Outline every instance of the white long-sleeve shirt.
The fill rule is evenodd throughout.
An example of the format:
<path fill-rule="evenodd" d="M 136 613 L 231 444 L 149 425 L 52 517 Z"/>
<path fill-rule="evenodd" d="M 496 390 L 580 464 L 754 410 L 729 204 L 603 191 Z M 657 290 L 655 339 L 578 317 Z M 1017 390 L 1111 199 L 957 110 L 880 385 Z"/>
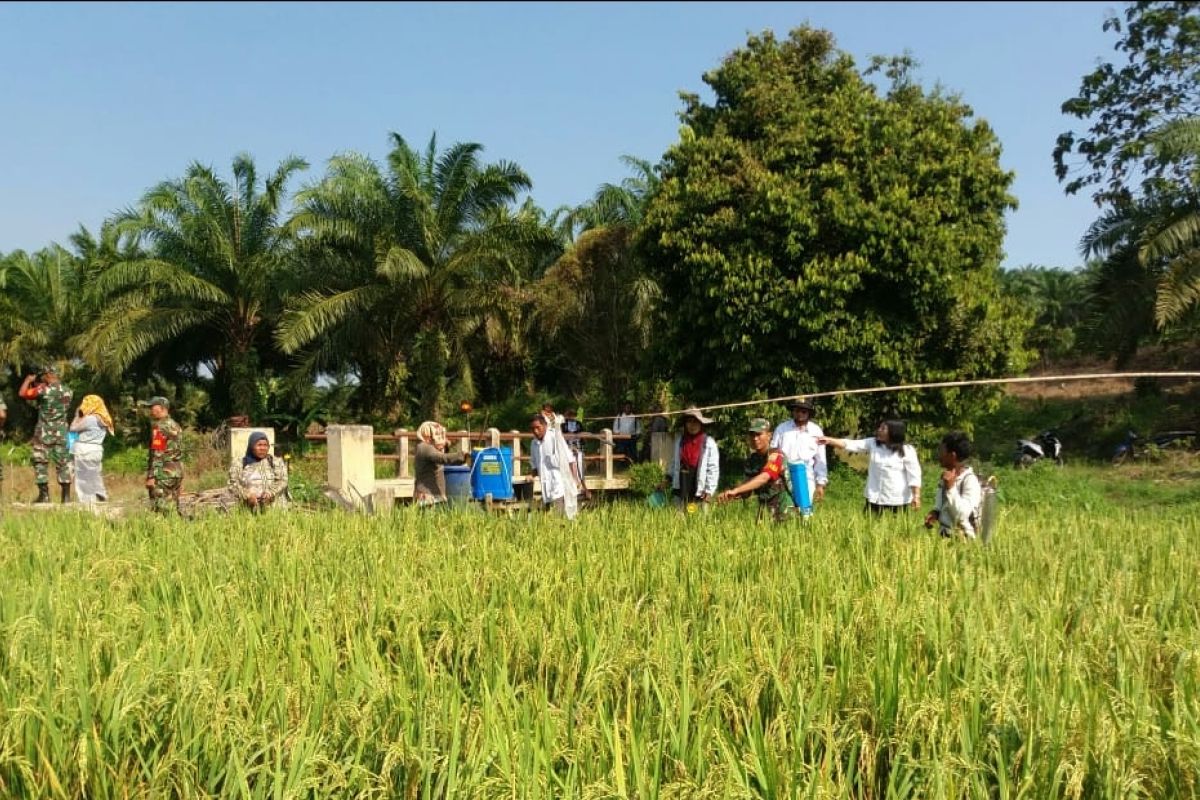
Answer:
<path fill-rule="evenodd" d="M 634 416 L 623 414 L 615 418 L 613 425 L 612 432 L 619 435 L 640 435 L 642 428 L 640 419 Z"/>
<path fill-rule="evenodd" d="M 823 486 L 828 484 L 828 472 L 826 448 L 817 443 L 817 438 L 824 435 L 822 428 L 810 420 L 800 429 L 793 420 L 789 419 L 777 426 L 773 434 L 770 446 L 781 450 L 789 462 L 802 462 L 806 465 L 809 485 L 809 497 L 813 496 L 816 486 Z"/>
<path fill-rule="evenodd" d="M 939 481 L 934 508 L 938 513 L 940 527 L 947 532 L 961 529 L 967 538 L 976 539 L 976 527 L 982 504 L 982 485 L 970 466 L 963 469 L 954 485 L 947 492 Z"/>
<path fill-rule="evenodd" d="M 895 506 L 910 504 L 913 498 L 913 488 L 919 489 L 922 482 L 920 463 L 915 449 L 910 445 L 904 445 L 901 452 L 897 452 L 887 445 L 881 444 L 874 437 L 860 440 L 845 440 L 845 450 L 850 453 L 867 453 L 869 457 L 868 475 L 864 495 L 868 502 L 876 505 Z"/>
<path fill-rule="evenodd" d="M 706 494 L 712 496 L 716 494 L 719 481 L 719 450 L 714 438 L 710 435 L 706 434 L 702 453 L 697 466 L 696 497 Z M 680 454 L 682 439 L 682 435 L 677 435 L 675 439 L 674 453 L 670 470 L 673 489 L 680 490 Z"/>

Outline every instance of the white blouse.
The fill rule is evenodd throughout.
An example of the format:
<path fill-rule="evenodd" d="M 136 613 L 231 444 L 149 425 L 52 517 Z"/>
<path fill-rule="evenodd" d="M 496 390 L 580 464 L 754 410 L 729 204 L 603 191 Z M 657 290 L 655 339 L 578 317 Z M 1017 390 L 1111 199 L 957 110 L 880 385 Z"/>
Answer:
<path fill-rule="evenodd" d="M 912 487 L 921 487 L 921 468 L 915 449 L 910 445 L 903 445 L 901 454 L 889 447 L 881 444 L 873 437 L 859 440 L 845 440 L 845 451 L 852 453 L 867 453 L 869 457 L 868 475 L 864 495 L 869 503 L 888 506 L 909 505 L 913 498 Z"/>

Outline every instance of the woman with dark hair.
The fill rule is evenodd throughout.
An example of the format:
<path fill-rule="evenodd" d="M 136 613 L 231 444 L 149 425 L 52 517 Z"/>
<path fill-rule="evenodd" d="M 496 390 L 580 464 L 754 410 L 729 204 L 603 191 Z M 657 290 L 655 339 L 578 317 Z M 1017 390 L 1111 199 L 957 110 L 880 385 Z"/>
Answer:
<path fill-rule="evenodd" d="M 240 503 L 254 512 L 261 512 L 272 506 L 283 507 L 287 505 L 288 476 L 286 462 L 281 458 L 276 458 L 271 451 L 270 442 L 266 434 L 260 431 L 250 433 L 245 454 L 242 459 L 231 464 L 229 478 L 229 490 Z"/>
<path fill-rule="evenodd" d="M 887 420 L 880 423 L 873 438 L 855 440 L 821 437 L 817 442 L 842 449 L 849 453 L 866 453 L 869 459 L 867 483 L 864 492 L 866 507 L 877 516 L 888 510 L 897 513 L 904 507 L 921 508 L 921 468 L 915 449 L 906 443 L 906 424 L 900 420 Z"/>

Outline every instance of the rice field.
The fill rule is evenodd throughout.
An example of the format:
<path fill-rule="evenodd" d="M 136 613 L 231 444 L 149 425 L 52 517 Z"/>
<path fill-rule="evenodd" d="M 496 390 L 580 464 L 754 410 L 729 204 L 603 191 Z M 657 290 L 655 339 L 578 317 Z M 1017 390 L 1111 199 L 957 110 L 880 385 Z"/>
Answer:
<path fill-rule="evenodd" d="M 606 798 L 1194 797 L 1200 794 L 1200 506 L 1195 480 L 1142 487 L 1124 474 L 1080 470 L 1004 475 L 1001 526 L 990 548 L 938 539 L 912 518 L 872 522 L 859 514 L 859 479 L 838 477 L 830 502 L 807 524 L 756 524 L 751 506 L 735 505 L 692 516 L 621 502 L 590 511 L 574 524 L 540 515 L 510 519 L 411 511 L 370 518 L 333 512 L 179 521 L 140 515 L 114 522 L 75 513 L 9 514 L 0 519 L 0 796 L 43 798 L 211 797 Z"/>

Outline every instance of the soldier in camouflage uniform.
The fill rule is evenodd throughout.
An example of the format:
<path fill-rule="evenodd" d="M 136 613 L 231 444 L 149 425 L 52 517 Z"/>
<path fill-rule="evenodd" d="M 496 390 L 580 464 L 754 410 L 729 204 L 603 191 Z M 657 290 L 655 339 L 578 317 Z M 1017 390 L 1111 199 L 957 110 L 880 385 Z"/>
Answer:
<path fill-rule="evenodd" d="M 67 448 L 68 419 L 72 396 L 70 388 L 61 383 L 55 367 L 49 364 L 41 371 L 42 382 L 34 383 L 36 375 L 27 375 L 19 391 L 20 397 L 35 403 L 38 409 L 38 417 L 32 442 L 32 461 L 39 493 L 35 503 L 50 503 L 48 488 L 50 461 L 54 462 L 61 491 L 61 502 L 68 503 L 73 476 L 73 459 Z"/>
<path fill-rule="evenodd" d="M 769 510 L 775 522 L 782 522 L 794 513 L 795 505 L 787 486 L 787 460 L 779 449 L 770 447 L 772 428 L 767 419 L 755 418 L 749 424 L 747 432 L 752 450 L 746 464 L 747 480 L 735 487 L 720 494 L 717 498 L 722 502 L 753 493 L 758 497 L 760 519 L 764 510 Z"/>
<path fill-rule="evenodd" d="M 173 507 L 178 511 L 183 474 L 182 463 L 182 429 L 169 415 L 169 402 L 165 397 L 157 396 L 145 401 L 138 401 L 139 406 L 148 407 L 153 421 L 149 449 L 147 477 L 145 483 L 155 511 L 166 512 Z"/>

